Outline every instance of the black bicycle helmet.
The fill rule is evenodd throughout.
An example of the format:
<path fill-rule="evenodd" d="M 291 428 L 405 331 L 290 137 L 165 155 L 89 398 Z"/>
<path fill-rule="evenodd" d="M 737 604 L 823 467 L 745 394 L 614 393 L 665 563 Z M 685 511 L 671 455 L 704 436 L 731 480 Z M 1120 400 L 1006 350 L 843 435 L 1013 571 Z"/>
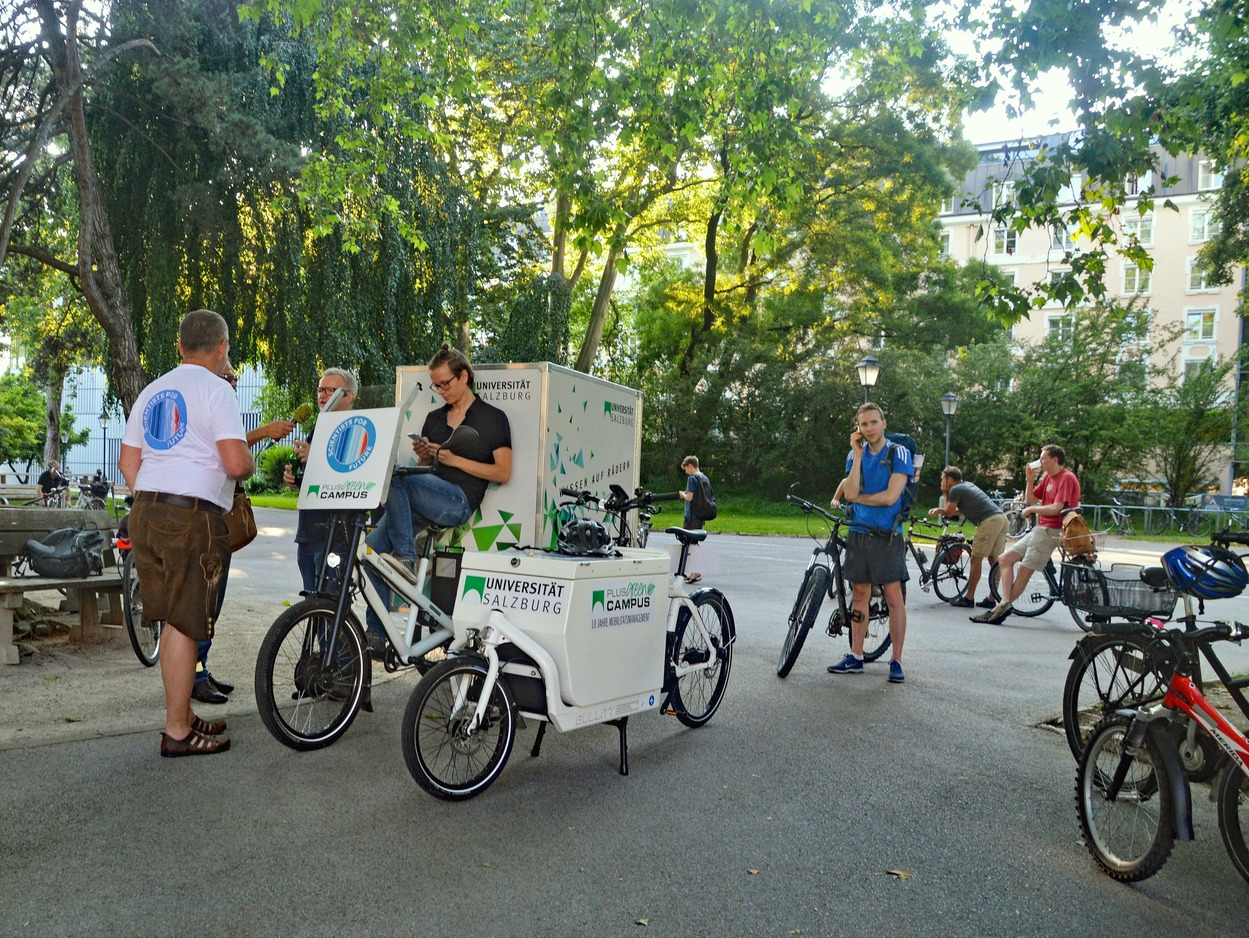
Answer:
<path fill-rule="evenodd" d="M 1171 580 L 1180 591 L 1204 599 L 1232 598 L 1241 594 L 1249 584 L 1249 573 L 1240 557 L 1224 548 L 1212 545 L 1190 545 L 1176 548 L 1163 555 L 1162 562 Z"/>
<path fill-rule="evenodd" d="M 558 552 L 576 556 L 595 554 L 602 555 L 608 554 L 612 542 L 610 534 L 602 523 L 596 520 L 581 518 L 573 518 L 564 523 L 560 529 L 557 540 Z"/>

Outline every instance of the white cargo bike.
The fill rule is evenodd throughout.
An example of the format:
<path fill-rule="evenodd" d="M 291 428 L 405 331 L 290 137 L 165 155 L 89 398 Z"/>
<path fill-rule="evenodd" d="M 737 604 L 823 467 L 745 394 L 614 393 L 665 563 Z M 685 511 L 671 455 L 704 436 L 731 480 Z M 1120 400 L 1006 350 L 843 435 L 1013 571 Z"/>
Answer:
<path fill-rule="evenodd" d="M 387 635 L 386 670 L 415 667 L 424 674 L 405 707 L 401 745 L 409 771 L 422 788 L 441 799 L 456 800 L 477 796 L 499 776 L 511 752 L 520 718 L 540 724 L 531 752 L 536 757 L 548 723 L 561 732 L 606 722 L 619 730 L 621 774 L 628 774 L 626 723 L 631 716 L 657 709 L 691 727 L 706 724 L 721 703 L 730 674 L 736 627 L 728 601 L 717 589 L 687 591 L 684 570 L 691 546 L 705 539 L 706 531 L 667 528 L 682 546 L 675 574 L 667 552 L 615 545 L 579 555 L 530 548 L 450 554 L 434 547 L 440 529 L 431 529 L 414 574 L 367 548 L 364 538 L 389 483 L 398 446 L 399 409 L 321 414 L 301 493 L 301 508 L 312 487 L 339 511 L 331 540 L 346 545 L 337 570 L 323 565 L 319 590 L 284 612 L 269 630 L 258 656 L 255 685 L 258 708 L 265 725 L 279 741 L 297 750 L 327 747 L 346 731 L 360 709 L 371 709 L 371 657 L 353 602 L 359 598 L 379 616 Z M 377 456 L 372 486 L 363 476 L 334 479 L 340 466 L 358 473 L 372 455 Z M 592 529 L 578 514 L 598 501 L 588 493 L 576 493 L 573 524 Z M 367 435 L 392 443 L 362 457 Z M 458 428 L 444 445 L 452 452 L 467 428 Z M 395 613 L 386 592 L 393 592 L 406 612 Z M 445 660 L 433 664 L 425 655 L 445 648 Z"/>

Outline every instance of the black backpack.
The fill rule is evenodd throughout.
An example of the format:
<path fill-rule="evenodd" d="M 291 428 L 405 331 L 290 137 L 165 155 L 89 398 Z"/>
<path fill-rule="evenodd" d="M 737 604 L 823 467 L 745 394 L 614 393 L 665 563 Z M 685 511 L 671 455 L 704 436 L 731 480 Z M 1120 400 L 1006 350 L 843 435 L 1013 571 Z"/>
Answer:
<path fill-rule="evenodd" d="M 99 530 L 80 530 L 70 527 L 54 530 L 42 540 L 31 539 L 26 542 L 24 550 L 35 573 L 40 576 L 59 578 L 85 578 L 91 575 L 103 573 L 103 549 L 106 539 Z"/>
<path fill-rule="evenodd" d="M 715 519 L 718 513 L 717 506 L 710 482 L 705 475 L 698 473 L 692 477 L 697 481 L 690 504 L 690 515 L 692 519 L 705 522 Z"/>

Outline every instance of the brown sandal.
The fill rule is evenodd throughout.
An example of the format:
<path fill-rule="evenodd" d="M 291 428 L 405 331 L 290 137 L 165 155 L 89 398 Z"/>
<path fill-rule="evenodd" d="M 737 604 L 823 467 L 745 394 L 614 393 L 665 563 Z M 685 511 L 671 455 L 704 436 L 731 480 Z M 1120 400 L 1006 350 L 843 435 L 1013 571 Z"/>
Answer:
<path fill-rule="evenodd" d="M 193 716 L 191 727 L 192 730 L 206 736 L 217 736 L 224 732 L 227 728 L 227 724 L 225 720 L 213 721 L 207 721 L 203 720 L 197 716 Z"/>
<path fill-rule="evenodd" d="M 686 576 L 687 583 L 693 583 L 697 582 L 701 580 L 701 574 L 696 572 Z"/>
<path fill-rule="evenodd" d="M 162 733 L 161 752 L 161 757 L 176 757 L 205 754 L 213 754 L 225 751 L 229 748 L 230 742 L 229 738 L 224 736 L 206 736 L 193 729 L 184 739 L 178 740 L 172 739 L 168 734 Z"/>

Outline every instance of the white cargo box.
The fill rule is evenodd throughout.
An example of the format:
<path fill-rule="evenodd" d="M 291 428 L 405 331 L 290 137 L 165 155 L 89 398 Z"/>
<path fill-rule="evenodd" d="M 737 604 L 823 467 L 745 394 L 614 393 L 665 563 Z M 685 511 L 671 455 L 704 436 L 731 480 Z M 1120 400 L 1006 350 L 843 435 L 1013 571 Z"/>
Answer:
<path fill-rule="evenodd" d="M 620 558 L 571 557 L 542 551 L 517 551 L 465 554 L 454 613 L 457 635 L 466 627 L 484 624 L 492 609 L 500 609 L 510 621 L 524 630 L 553 658 L 559 670 L 561 699 L 570 706 L 586 707 L 653 690 L 657 695 L 663 683 L 669 564 L 667 552 L 626 549 Z"/>
<path fill-rule="evenodd" d="M 505 550 L 514 546 L 554 548 L 558 527 L 555 521 L 562 487 L 586 489 L 606 498 L 611 482 L 631 493 L 640 482 L 641 392 L 550 363 L 473 365 L 478 396 L 508 414 L 513 444 L 512 478 L 505 486 L 491 485 L 462 545 L 470 551 Z M 407 466 L 415 461 L 406 433 L 419 432 L 428 412 L 445 404 L 429 384 L 427 366 L 402 366 L 397 369 L 397 401 L 403 401 L 414 386 L 417 392 L 402 419 L 398 464 Z"/>

